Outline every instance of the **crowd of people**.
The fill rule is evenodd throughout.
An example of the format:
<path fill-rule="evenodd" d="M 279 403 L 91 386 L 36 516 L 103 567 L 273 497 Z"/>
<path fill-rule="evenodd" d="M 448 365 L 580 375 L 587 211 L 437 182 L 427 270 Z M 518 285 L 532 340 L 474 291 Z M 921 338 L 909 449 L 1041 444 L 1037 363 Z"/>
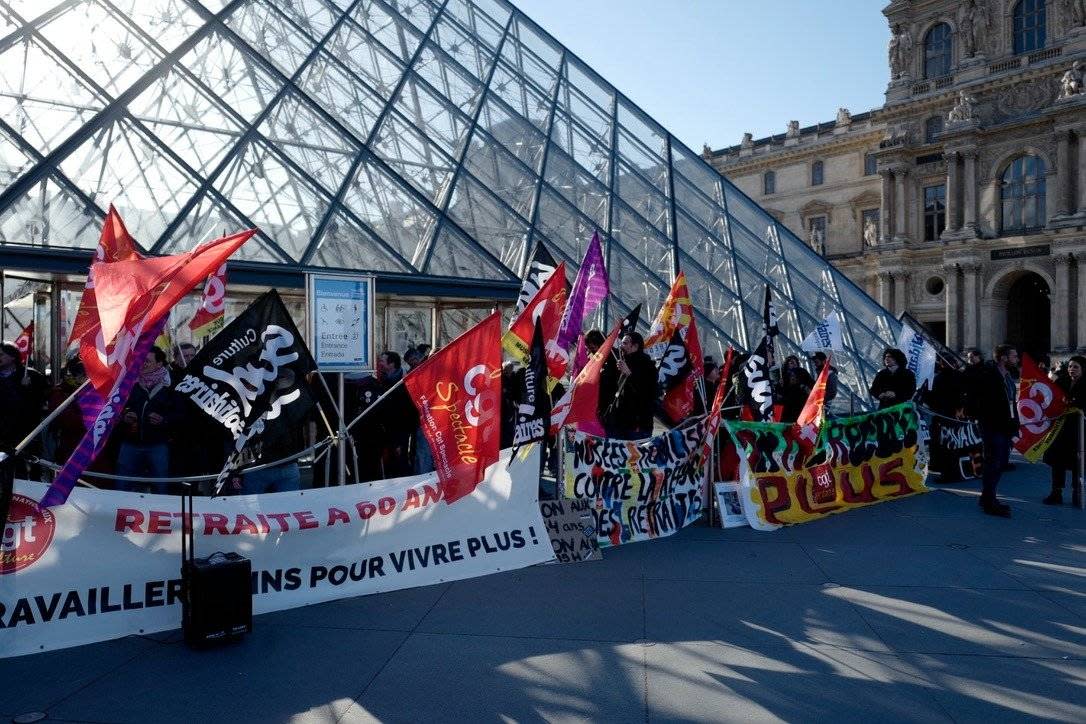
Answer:
<path fill-rule="evenodd" d="M 203 425 L 198 415 L 172 388 L 198 349 L 188 342 L 173 348 L 173 360 L 157 346 L 148 356 L 120 420 L 92 471 L 142 481 L 118 480 L 111 484 L 120 489 L 167 492 L 148 480 L 216 474 L 222 468 L 231 441 L 215 426 Z M 868 392 L 880 410 L 915 398 L 936 414 L 955 419 L 973 419 L 979 424 L 985 445 L 981 506 L 988 514 L 1007 516 L 1010 508 L 995 495 L 1000 476 L 1009 466 L 1009 453 L 1018 428 L 1018 352 L 1009 345 L 1000 345 L 988 362 L 977 349 L 968 350 L 964 366 L 948 356 L 939 357 L 933 384 L 920 390 L 901 350 L 889 348 Z M 419 344 L 399 353 L 389 350 L 379 355 L 374 373 L 346 380 L 344 419 L 350 426 L 352 478 L 367 481 L 431 472 L 435 463 L 406 387 L 397 383 L 431 354 L 431 345 Z M 682 421 L 669 419 L 660 404 L 662 393 L 656 364 L 645 351 L 645 340 L 638 332 L 627 332 L 604 362 L 600 382 L 597 432 L 613 439 L 641 439 L 651 436 L 657 421 L 668 427 Z M 51 389 L 42 373 L 23 365 L 13 344 L 0 344 L 0 407 L 6 411 L 0 422 L 0 446 L 9 450 L 33 430 L 47 413 L 57 409 L 87 379 L 81 362 L 73 356 L 65 366 L 61 381 Z M 266 466 L 291 457 L 339 425 L 328 382 L 310 379 L 309 387 L 321 404 L 307 425 L 264 436 L 246 452 L 245 464 L 264 467 L 245 473 L 236 492 L 268 492 L 296 489 L 303 483 L 296 461 Z M 773 387 L 777 419 L 791 423 L 798 418 L 828 357 L 819 351 L 809 357 L 810 370 L 794 354 L 785 358 Z M 67 407 L 29 449 L 30 455 L 62 463 L 72 454 L 86 430 L 78 404 Z M 1052 488 L 1044 503 L 1061 504 L 1067 475 L 1078 475 L 1077 426 L 1067 424 L 1044 458 L 1052 470 Z M 1076 355 L 1049 372 L 1072 406 L 1086 410 L 1085 358 Z M 503 370 L 502 447 L 511 446 L 524 369 L 509 363 Z M 722 369 L 710 355 L 704 359 L 704 376 L 693 414 L 703 414 L 721 381 Z M 741 369 L 748 356 L 740 354 L 733 361 L 726 417 L 738 418 L 747 386 Z M 838 371 L 830 366 L 825 393 L 828 411 L 838 395 Z M 594 329 L 585 336 L 587 351 L 595 353 L 605 342 L 603 333 Z M 313 485 L 324 484 L 327 471 L 313 465 Z M 555 401 L 566 391 L 560 384 L 551 391 Z M 1047 372 L 1051 363 L 1046 356 L 1038 364 Z M 23 462 L 22 475 L 33 473 Z"/>

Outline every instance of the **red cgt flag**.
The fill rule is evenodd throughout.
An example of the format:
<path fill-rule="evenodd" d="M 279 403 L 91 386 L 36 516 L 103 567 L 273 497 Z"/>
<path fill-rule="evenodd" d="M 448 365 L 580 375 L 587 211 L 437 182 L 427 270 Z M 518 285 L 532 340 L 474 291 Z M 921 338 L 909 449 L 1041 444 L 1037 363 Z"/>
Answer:
<path fill-rule="evenodd" d="M 450 504 L 472 493 L 482 480 L 486 469 L 498 460 L 500 447 L 501 383 L 502 358 L 501 353 L 502 322 L 500 312 L 494 313 L 424 361 L 404 378 L 404 382 L 420 414 L 422 428 L 431 446 L 443 499 Z"/>
<path fill-rule="evenodd" d="M 111 203 L 104 222 L 99 242 L 93 259 L 97 262 L 115 262 L 143 258 L 136 249 L 136 245 L 115 208 Z M 68 341 L 69 346 L 77 340 L 82 340 L 90 333 L 97 334 L 98 317 L 95 298 L 93 274 L 88 273 L 87 281 Z"/>
<path fill-rule="evenodd" d="M 1062 417 L 1068 408 L 1065 393 L 1042 372 L 1028 354 L 1023 353 L 1017 405 L 1020 422 L 1019 435 L 1013 446 L 1028 459 L 1033 462 L 1039 460 L 1058 434 L 1063 422 Z"/>
<path fill-rule="evenodd" d="M 126 359 L 143 329 L 149 329 L 167 314 L 176 303 L 203 280 L 256 232 L 249 230 L 213 241 L 185 254 L 114 262 L 95 262 L 91 268 L 94 282 L 98 322 L 83 338 L 84 342 L 93 334 L 93 345 L 81 344 L 81 355 L 92 383 L 101 394 L 106 394 L 115 380 L 118 365 Z"/>
<path fill-rule="evenodd" d="M 502 341 L 503 346 L 510 356 L 524 364 L 528 363 L 536 319 L 540 321 L 547 354 L 548 374 L 552 379 L 559 379 L 564 376 L 569 360 L 568 353 L 556 343 L 567 302 L 568 286 L 563 261 L 528 303 L 524 309 L 512 322 Z"/>
<path fill-rule="evenodd" d="M 25 366 L 29 359 L 30 354 L 33 347 L 34 323 L 32 320 L 21 332 L 19 336 L 15 338 L 13 344 L 18 349 L 21 363 Z"/>
<path fill-rule="evenodd" d="M 216 330 L 223 327 L 226 297 L 226 267 L 224 263 L 219 269 L 208 277 L 204 288 L 199 307 L 188 325 L 196 339 L 211 336 Z"/>

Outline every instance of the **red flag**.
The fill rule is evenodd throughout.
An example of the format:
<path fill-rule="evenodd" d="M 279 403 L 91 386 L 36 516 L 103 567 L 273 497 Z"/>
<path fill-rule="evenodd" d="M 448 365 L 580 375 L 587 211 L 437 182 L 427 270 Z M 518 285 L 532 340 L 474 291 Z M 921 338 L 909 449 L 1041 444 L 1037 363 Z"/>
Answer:
<path fill-rule="evenodd" d="M 16 338 L 13 343 L 19 352 L 21 363 L 26 366 L 33 347 L 34 323 L 32 320 Z"/>
<path fill-rule="evenodd" d="M 574 381 L 564 396 L 556 403 L 552 412 L 551 433 L 556 434 L 559 428 L 564 425 L 572 426 L 577 425 L 578 429 L 598 435 L 604 434 L 602 426 L 598 419 L 598 412 L 601 372 L 604 364 L 610 355 L 615 342 L 623 328 L 620 320 L 598 351 L 593 355 Z"/>
<path fill-rule="evenodd" d="M 664 353 L 675 329 L 685 330 L 682 334 L 684 341 L 689 332 L 689 326 L 693 320 L 693 309 L 684 272 L 680 272 L 676 277 L 665 301 L 658 313 L 645 338 L 645 352 L 657 362 Z M 699 361 L 701 357 L 699 345 L 698 352 Z"/>
<path fill-rule="evenodd" d="M 694 317 L 691 313 L 688 325 L 679 331 L 686 349 L 686 355 L 691 364 L 692 370 L 683 381 L 664 393 L 661 406 L 669 418 L 677 423 L 689 417 L 695 407 L 695 396 L 697 392 L 697 381 L 703 377 L 704 371 L 704 361 Z"/>
<path fill-rule="evenodd" d="M 711 445 L 718 431 L 721 419 L 723 403 L 727 393 L 734 353 L 733 347 L 729 346 L 727 351 L 721 376 L 709 411 L 707 424 L 706 445 Z"/>
<path fill-rule="evenodd" d="M 196 339 L 210 336 L 223 325 L 226 295 L 226 266 L 224 263 L 219 269 L 208 277 L 204 287 L 200 305 L 188 325 Z"/>
<path fill-rule="evenodd" d="M 1028 354 L 1023 353 L 1017 407 L 1020 421 L 1019 436 L 1014 444 L 1016 449 L 1029 459 L 1035 462 L 1042 456 L 1055 437 L 1063 421 L 1061 416 L 1068 410 L 1065 393 L 1042 372 Z"/>
<path fill-rule="evenodd" d="M 568 285 L 563 261 L 533 296 L 524 309 L 513 321 L 502 339 L 502 347 L 515 359 L 526 365 L 530 357 L 530 347 L 537 318 L 540 322 L 546 347 L 549 377 L 559 379 L 564 375 L 569 361 L 568 353 L 557 345 L 556 341 L 567 301 Z"/>
<path fill-rule="evenodd" d="M 431 446 L 443 499 L 450 504 L 471 493 L 482 480 L 486 468 L 498 460 L 500 445 L 501 389 L 501 315 L 496 312 L 415 367 L 403 380 L 420 414 L 422 428 Z"/>
<path fill-rule="evenodd" d="M 190 253 L 171 256 L 113 262 L 95 262 L 90 269 L 94 278 L 98 321 L 93 330 L 83 337 L 80 352 L 92 384 L 103 396 L 112 387 L 119 366 L 134 346 L 142 329 L 149 329 L 171 309 L 176 303 L 254 234 L 256 230 L 248 230 L 202 245 Z M 94 341 L 89 347 L 86 343 L 92 332 Z"/>
<path fill-rule="evenodd" d="M 143 258 L 136 249 L 134 240 L 129 233 L 115 208 L 111 204 L 105 219 L 94 259 L 98 262 L 113 262 Z M 75 318 L 68 342 L 68 346 L 77 340 L 81 340 L 89 333 L 96 333 L 98 320 L 95 298 L 93 275 L 89 273 L 77 314 Z"/>
<path fill-rule="evenodd" d="M 801 427 L 812 425 L 817 429 L 820 425 L 824 416 L 825 398 L 830 368 L 830 357 L 825 361 L 805 404 L 795 424 Z"/>

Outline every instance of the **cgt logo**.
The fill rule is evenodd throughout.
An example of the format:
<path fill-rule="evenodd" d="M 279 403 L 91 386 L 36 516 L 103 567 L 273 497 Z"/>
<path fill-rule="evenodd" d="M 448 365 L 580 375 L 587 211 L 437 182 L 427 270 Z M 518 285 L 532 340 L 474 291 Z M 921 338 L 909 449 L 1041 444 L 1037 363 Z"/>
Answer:
<path fill-rule="evenodd" d="M 50 509 L 40 507 L 37 502 L 23 495 L 15 494 L 12 499 L 8 520 L 4 526 L 2 540 L 0 540 L 0 575 L 16 572 L 33 564 L 43 556 L 53 540 L 56 524 L 55 517 Z"/>

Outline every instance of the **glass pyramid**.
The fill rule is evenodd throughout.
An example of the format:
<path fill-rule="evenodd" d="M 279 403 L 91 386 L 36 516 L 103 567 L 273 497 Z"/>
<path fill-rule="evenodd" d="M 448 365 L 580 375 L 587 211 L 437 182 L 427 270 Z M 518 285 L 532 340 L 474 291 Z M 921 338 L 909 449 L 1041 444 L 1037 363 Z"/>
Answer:
<path fill-rule="evenodd" d="M 764 285 L 770 284 L 781 309 L 781 350 L 792 354 L 815 323 L 833 311 L 843 319 L 848 350 L 835 356 L 843 388 L 839 404 L 853 391 L 862 407 L 869 383 L 900 323 L 603 79 L 510 4 L 494 0 L 0 0 L 0 245 L 93 249 L 106 207 L 115 203 L 133 234 L 153 253 L 177 252 L 230 228 L 257 226 L 262 232 L 240 252 L 247 261 L 304 268 L 336 268 L 478 281 L 479 297 L 494 297 L 494 288 L 515 289 L 532 244 L 540 240 L 575 269 L 595 228 L 605 240 L 613 291 L 606 312 L 613 320 L 641 302 L 648 320 L 656 314 L 677 269 L 686 271 L 706 352 L 720 358 L 727 344 L 750 350 L 757 342 Z"/>

